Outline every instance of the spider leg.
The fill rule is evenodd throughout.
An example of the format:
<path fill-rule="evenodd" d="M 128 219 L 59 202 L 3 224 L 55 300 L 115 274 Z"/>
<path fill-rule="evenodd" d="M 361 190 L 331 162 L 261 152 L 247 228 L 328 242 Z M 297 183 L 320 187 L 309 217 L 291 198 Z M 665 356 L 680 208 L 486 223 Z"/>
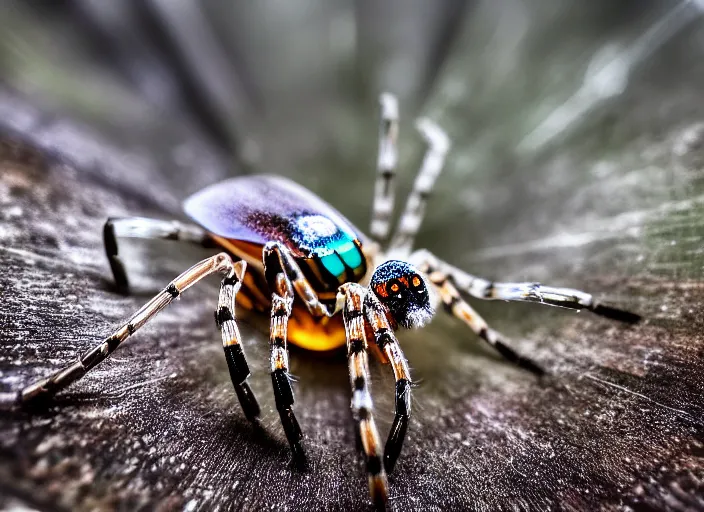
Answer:
<path fill-rule="evenodd" d="M 437 178 L 442 170 L 446 155 L 450 147 L 450 141 L 445 132 L 437 125 L 428 119 L 423 118 L 417 121 L 417 128 L 427 143 L 427 149 L 421 167 L 415 180 L 413 188 L 406 203 L 404 211 L 389 246 L 389 254 L 396 259 L 405 259 L 411 252 L 415 237 L 420 228 L 424 215 L 427 201 Z"/>
<path fill-rule="evenodd" d="M 33 382 L 19 391 L 16 400 L 19 405 L 27 405 L 49 398 L 80 378 L 107 358 L 128 338 L 170 304 L 186 290 L 205 277 L 217 273 L 225 273 L 220 295 L 218 311 L 216 315 L 222 334 L 225 351 L 234 385 L 246 415 L 251 418 L 258 414 L 259 407 L 246 381 L 249 371 L 245 357 L 241 348 L 239 335 L 234 318 L 234 299 L 247 265 L 241 261 L 234 263 L 227 253 L 220 253 L 196 264 L 173 280 L 166 288 L 131 316 L 129 320 L 118 328 L 100 344 L 81 355 L 76 361 L 47 377 Z"/>
<path fill-rule="evenodd" d="M 119 255 L 117 238 L 126 238 L 161 239 L 188 242 L 207 247 L 214 247 L 206 231 L 194 225 L 184 224 L 177 221 L 169 221 L 139 217 L 122 217 L 118 218 L 109 218 L 104 225 L 103 236 L 106 253 L 117 287 L 122 292 L 126 294 L 129 290 L 129 283 L 124 265 Z"/>
<path fill-rule="evenodd" d="M 461 292 L 483 300 L 525 301 L 576 310 L 588 310 L 600 316 L 628 323 L 637 323 L 642 318 L 638 314 L 599 303 L 589 294 L 579 290 L 567 288 L 545 286 L 539 283 L 524 282 L 526 283 L 494 282 L 470 274 L 440 260 L 424 249 L 414 253 L 410 258 L 422 268 L 424 267 L 430 272 L 437 270 L 448 276 Z"/>
<path fill-rule="evenodd" d="M 390 228 L 391 217 L 393 212 L 395 196 L 395 180 L 398 157 L 397 145 L 398 127 L 398 102 L 395 96 L 385 92 L 379 98 L 381 109 L 381 113 L 377 167 L 377 177 L 375 185 L 372 219 L 370 227 L 371 238 L 380 244 L 386 241 Z"/>
<path fill-rule="evenodd" d="M 401 451 L 406 434 L 410 417 L 412 396 L 411 389 L 411 379 L 407 361 L 390 325 L 383 308 L 376 297 L 370 293 L 365 298 L 365 311 L 366 317 L 373 330 L 377 346 L 383 350 L 393 369 L 395 380 L 395 417 L 384 449 L 384 463 L 386 471 L 392 473 Z"/>
<path fill-rule="evenodd" d="M 367 342 L 365 333 L 363 311 L 366 291 L 361 285 L 354 283 L 345 283 L 339 289 L 338 296 L 340 300 L 344 301 L 343 315 L 347 339 L 349 372 L 353 396 L 351 404 L 353 414 L 365 456 L 370 496 L 376 507 L 383 510 L 388 497 L 387 480 L 382 460 L 381 441 L 373 417 L 373 404 L 370 391 Z"/>
<path fill-rule="evenodd" d="M 320 302 L 317 294 L 288 250 L 281 244 L 277 242 L 269 242 L 265 247 L 265 253 L 271 253 L 271 258 L 278 257 L 278 264 L 270 265 L 271 274 L 267 273 L 266 278 L 268 283 L 274 283 L 276 278 L 276 273 L 282 270 L 292 286 L 294 291 L 303 301 L 312 316 L 317 317 L 332 316 L 334 313 L 333 309 L 330 309 Z"/>
<path fill-rule="evenodd" d="M 504 340 L 502 335 L 489 327 L 485 320 L 462 298 L 456 288 L 450 281 L 449 277 L 440 271 L 426 268 L 430 282 L 435 286 L 438 294 L 448 312 L 463 322 L 483 340 L 497 351 L 503 357 L 508 361 L 539 376 L 547 373 L 539 365 L 530 359 L 521 355 L 511 348 Z"/>
<path fill-rule="evenodd" d="M 294 288 L 283 267 L 281 255 L 288 251 L 278 244 L 270 242 L 264 246 L 263 257 L 266 280 L 272 293 L 270 329 L 271 375 L 276 405 L 286 437 L 292 450 L 294 462 L 299 466 L 303 467 L 307 463 L 302 441 L 304 437 L 293 410 L 294 397 L 289 370 L 287 344 L 287 333 L 288 321 L 291 315 L 294 296 Z"/>
<path fill-rule="evenodd" d="M 246 264 L 243 260 L 233 265 L 235 272 L 222 279 L 217 309 L 215 313 L 215 322 L 221 332 L 222 341 L 228 368 L 235 391 L 246 417 L 252 421 L 260 416 L 260 407 L 247 381 L 251 373 L 245 356 L 237 323 L 235 317 L 235 309 L 236 297 L 242 285 Z"/>

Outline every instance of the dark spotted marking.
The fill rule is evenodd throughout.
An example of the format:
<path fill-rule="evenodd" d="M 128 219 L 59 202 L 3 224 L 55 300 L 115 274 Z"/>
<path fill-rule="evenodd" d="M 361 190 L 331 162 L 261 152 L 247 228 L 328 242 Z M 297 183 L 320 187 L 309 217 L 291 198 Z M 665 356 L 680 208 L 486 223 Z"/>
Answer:
<path fill-rule="evenodd" d="M 378 455 L 368 456 L 367 459 L 366 468 L 368 473 L 371 475 L 376 476 L 380 474 L 382 470 L 382 464 L 381 459 Z"/>
<path fill-rule="evenodd" d="M 367 420 L 371 419 L 372 415 L 370 410 L 366 407 L 362 407 L 357 410 L 358 420 L 361 421 Z"/>
<path fill-rule="evenodd" d="M 363 376 L 359 376 L 354 379 L 353 387 L 355 391 L 360 391 L 364 389 L 366 385 L 366 380 Z"/>
<path fill-rule="evenodd" d="M 271 314 L 275 317 L 283 317 L 288 315 L 288 313 L 285 308 L 278 308 Z"/>
<path fill-rule="evenodd" d="M 179 297 L 180 293 L 176 286 L 172 283 L 165 289 L 166 293 L 170 294 L 172 298 L 176 298 Z"/>
<path fill-rule="evenodd" d="M 355 310 L 345 311 L 345 316 L 348 320 L 352 320 L 360 317 L 364 314 L 361 310 L 353 309 Z"/>
<path fill-rule="evenodd" d="M 388 344 L 394 342 L 394 338 L 391 335 L 386 328 L 382 328 L 375 332 L 375 340 L 378 346 L 382 349 Z"/>
<path fill-rule="evenodd" d="M 461 299 L 459 295 L 452 294 L 451 296 L 450 294 L 449 300 L 445 302 L 446 301 L 443 302 L 446 310 L 450 313 L 454 312 L 453 311 L 453 309 L 461 300 Z"/>
<path fill-rule="evenodd" d="M 234 317 L 229 307 L 221 306 L 215 313 L 215 321 L 218 329 L 221 329 L 225 322 L 234 320 Z"/>
<path fill-rule="evenodd" d="M 113 352 L 120 345 L 121 341 L 118 337 L 112 336 L 111 336 L 105 341 L 107 342 L 108 350 L 109 352 Z M 134 331 L 130 331 L 130 335 L 132 332 Z M 129 331 L 129 326 L 128 329 Z"/>
<path fill-rule="evenodd" d="M 365 340 L 356 338 L 354 339 L 350 339 L 349 342 L 349 352 L 352 353 L 359 353 L 363 351 L 364 349 L 364 341 Z"/>
<path fill-rule="evenodd" d="M 222 282 L 221 286 L 233 286 L 237 285 L 240 281 L 237 275 L 233 274 L 232 276 L 225 277 L 222 281 Z"/>

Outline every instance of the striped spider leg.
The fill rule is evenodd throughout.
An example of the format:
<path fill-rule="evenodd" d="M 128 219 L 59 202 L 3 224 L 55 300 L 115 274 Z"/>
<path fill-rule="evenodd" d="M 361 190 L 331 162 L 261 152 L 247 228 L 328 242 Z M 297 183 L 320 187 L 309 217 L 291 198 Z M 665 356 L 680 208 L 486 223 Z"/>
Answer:
<path fill-rule="evenodd" d="M 234 314 L 235 297 L 240 287 L 246 268 L 246 263 L 242 261 L 233 262 L 228 253 L 220 253 L 196 264 L 173 280 L 168 286 L 135 313 L 128 320 L 97 346 L 81 355 L 76 361 L 47 377 L 33 382 L 19 391 L 16 400 L 19 405 L 27 405 L 47 399 L 77 380 L 110 356 L 123 342 L 170 304 L 190 287 L 211 274 L 223 273 L 227 276 L 222 281 L 216 319 L 221 332 L 224 349 L 233 384 L 246 416 L 251 419 L 256 418 L 260 411 L 258 403 L 247 382 L 250 373 L 243 349 Z"/>
<path fill-rule="evenodd" d="M 126 238 L 159 239 L 188 242 L 208 248 L 214 247 L 211 239 L 205 230 L 197 226 L 176 221 L 170 221 L 140 217 L 120 217 L 116 218 L 109 218 L 104 225 L 103 232 L 104 245 L 117 288 L 121 293 L 129 293 L 129 281 L 122 261 L 119 255 L 117 238 Z"/>
<path fill-rule="evenodd" d="M 450 141 L 447 135 L 438 125 L 426 118 L 421 118 L 416 123 L 416 127 L 426 142 L 427 148 L 421 167 L 414 182 L 413 188 L 407 200 L 404 211 L 389 245 L 387 256 L 402 259 L 410 255 L 415 237 L 419 230 L 424 216 L 427 201 L 438 177 L 443 168 L 446 155 L 450 147 Z"/>
<path fill-rule="evenodd" d="M 385 242 L 389 234 L 394 206 L 396 185 L 395 181 L 398 158 L 397 142 L 398 132 L 398 101 L 392 94 L 384 93 L 379 98 L 381 109 L 377 166 L 377 176 L 375 185 L 372 218 L 370 226 L 370 233 L 372 240 L 380 244 Z"/>
<path fill-rule="evenodd" d="M 373 293 L 368 293 L 365 299 L 365 315 L 374 334 L 376 344 L 384 353 L 391 365 L 394 373 L 395 383 L 395 417 L 384 450 L 384 465 L 387 472 L 392 473 L 402 448 L 408 426 L 411 410 L 411 379 L 407 361 L 387 317 L 386 309 Z"/>
<path fill-rule="evenodd" d="M 366 289 L 357 283 L 347 283 L 340 286 L 338 293 L 338 301 L 343 304 L 343 315 L 347 340 L 350 381 L 353 395 L 351 405 L 359 436 L 365 456 L 370 495 L 376 507 L 383 510 L 388 496 L 388 483 L 382 459 L 381 442 L 373 417 L 373 405 L 369 384 L 368 347 L 365 330 L 365 323 L 364 316 Z"/>
<path fill-rule="evenodd" d="M 289 370 L 287 344 L 287 329 L 292 310 L 294 295 L 297 291 L 313 316 L 331 316 L 331 312 L 322 304 L 287 249 L 278 242 L 269 242 L 264 246 L 263 257 L 266 279 L 272 294 L 270 337 L 271 365 L 271 375 L 276 405 L 286 437 L 292 450 L 294 461 L 298 466 L 306 466 L 306 457 L 302 442 L 304 436 L 293 411 L 294 397 Z"/>
<path fill-rule="evenodd" d="M 490 328 L 477 312 L 461 297 L 460 292 L 485 300 L 524 301 L 576 310 L 588 310 L 600 316 L 628 323 L 637 323 L 641 318 L 637 314 L 599 303 L 590 294 L 574 289 L 545 286 L 538 283 L 500 283 L 473 276 L 440 260 L 426 250 L 418 250 L 410 258 L 435 286 L 442 301 L 448 311 L 467 325 L 483 340 L 493 347 L 508 361 L 537 375 L 542 375 L 546 372 L 533 361 L 517 353 L 506 344 L 501 334 Z"/>
<path fill-rule="evenodd" d="M 599 316 L 631 324 L 641 321 L 640 315 L 604 304 L 595 300 L 592 295 L 582 291 L 569 288 L 546 286 L 536 282 L 527 282 L 517 283 L 492 281 L 472 275 L 437 258 L 426 250 L 419 250 L 410 258 L 420 265 L 424 264 L 431 269 L 438 270 L 447 275 L 461 292 L 483 300 L 494 300 L 532 302 L 552 306 L 576 310 L 587 310 Z"/>

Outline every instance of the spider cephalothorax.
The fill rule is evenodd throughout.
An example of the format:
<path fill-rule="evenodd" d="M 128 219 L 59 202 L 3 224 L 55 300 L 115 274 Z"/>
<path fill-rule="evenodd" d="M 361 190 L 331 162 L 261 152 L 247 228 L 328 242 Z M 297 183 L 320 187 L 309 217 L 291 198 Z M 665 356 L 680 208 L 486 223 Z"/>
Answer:
<path fill-rule="evenodd" d="M 422 327 L 430 321 L 434 314 L 431 297 L 429 292 L 430 288 L 422 274 L 409 263 L 399 260 L 388 260 L 377 267 L 370 281 L 370 287 L 382 304 L 387 307 L 396 323 L 406 328 L 411 329 Z"/>

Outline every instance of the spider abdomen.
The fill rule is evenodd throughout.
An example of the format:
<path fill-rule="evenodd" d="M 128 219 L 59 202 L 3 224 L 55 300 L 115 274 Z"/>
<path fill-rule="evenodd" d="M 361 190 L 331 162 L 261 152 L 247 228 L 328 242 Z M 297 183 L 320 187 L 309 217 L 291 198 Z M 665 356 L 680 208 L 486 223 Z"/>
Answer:
<path fill-rule="evenodd" d="M 366 274 L 369 265 L 364 251 L 361 232 L 330 205 L 308 190 L 285 178 L 272 176 L 245 176 L 224 181 L 201 190 L 187 199 L 184 204 L 184 210 L 192 219 L 208 231 L 214 241 L 234 256 L 248 262 L 248 277 L 245 281 L 238 302 L 242 307 L 264 312 L 270 308 L 270 292 L 267 287 L 261 255 L 264 245 L 270 242 L 279 242 L 290 252 L 322 302 L 329 305 L 334 303 L 338 287 L 345 282 L 359 282 Z M 291 343 L 313 350 L 330 350 L 345 345 L 345 332 L 340 318 L 314 318 L 297 299 L 289 327 L 288 338 Z"/>

